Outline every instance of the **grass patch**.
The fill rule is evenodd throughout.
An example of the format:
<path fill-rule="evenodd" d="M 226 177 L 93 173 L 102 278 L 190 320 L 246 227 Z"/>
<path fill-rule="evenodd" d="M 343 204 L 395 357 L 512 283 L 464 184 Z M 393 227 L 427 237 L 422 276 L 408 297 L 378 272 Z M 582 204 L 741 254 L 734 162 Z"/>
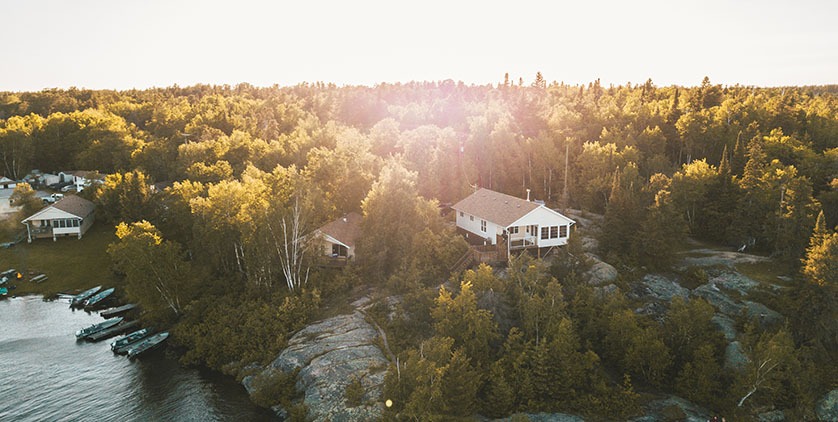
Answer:
<path fill-rule="evenodd" d="M 767 283 L 788 287 L 792 284 L 779 278 L 781 276 L 794 278 L 796 274 L 790 270 L 789 266 L 774 260 L 751 263 L 744 263 L 736 264 L 735 267 L 738 272 L 754 280 L 764 284 Z"/>
<path fill-rule="evenodd" d="M 100 221 L 95 223 L 82 239 L 71 237 L 63 237 L 54 242 L 50 239 L 38 239 L 30 243 L 22 242 L 9 249 L 0 249 L 0 271 L 10 268 L 14 268 L 24 275 L 24 280 L 12 282 L 17 287 L 9 293 L 16 295 L 38 294 L 49 297 L 61 292 L 73 292 L 89 288 L 96 285 L 113 286 L 118 281 L 111 270 L 111 263 L 106 251 L 109 244 L 116 240 L 113 227 Z M 48 280 L 38 284 L 29 282 L 28 278 L 41 273 L 48 275 Z"/>

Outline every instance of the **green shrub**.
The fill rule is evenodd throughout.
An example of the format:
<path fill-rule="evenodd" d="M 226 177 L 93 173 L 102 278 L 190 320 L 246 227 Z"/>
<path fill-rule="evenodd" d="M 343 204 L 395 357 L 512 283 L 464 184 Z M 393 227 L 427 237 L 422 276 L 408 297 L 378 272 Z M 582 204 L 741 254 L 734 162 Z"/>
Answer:
<path fill-rule="evenodd" d="M 365 394 L 365 389 L 359 378 L 354 378 L 345 388 L 345 400 L 347 407 L 356 407 L 364 403 L 363 399 Z"/>
<path fill-rule="evenodd" d="M 256 404 L 262 407 L 269 408 L 278 404 L 281 404 L 286 407 L 291 404 L 292 400 L 299 395 L 295 386 L 299 368 L 289 374 L 279 370 L 275 370 L 257 375 L 253 382 L 254 391 L 251 395 L 251 400 Z"/>

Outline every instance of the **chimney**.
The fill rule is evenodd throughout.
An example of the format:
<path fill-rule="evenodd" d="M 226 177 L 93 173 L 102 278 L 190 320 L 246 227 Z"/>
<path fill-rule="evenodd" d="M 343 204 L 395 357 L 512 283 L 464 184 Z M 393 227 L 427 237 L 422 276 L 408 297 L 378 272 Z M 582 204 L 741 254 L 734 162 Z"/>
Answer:
<path fill-rule="evenodd" d="M 529 203 L 530 199 L 530 191 L 532 191 L 528 188 L 526 189 L 527 195 L 526 201 L 527 200 Z"/>
<path fill-rule="evenodd" d="M 342 218 L 342 220 L 344 223 L 348 222 L 347 216 L 345 213 Z"/>

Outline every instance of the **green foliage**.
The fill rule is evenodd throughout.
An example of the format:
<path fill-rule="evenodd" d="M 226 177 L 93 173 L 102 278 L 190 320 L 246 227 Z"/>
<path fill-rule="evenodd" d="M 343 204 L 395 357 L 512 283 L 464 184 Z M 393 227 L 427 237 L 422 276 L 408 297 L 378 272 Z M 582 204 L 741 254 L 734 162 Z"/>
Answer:
<path fill-rule="evenodd" d="M 280 404 L 284 407 L 288 407 L 294 399 L 299 398 L 300 394 L 296 389 L 295 385 L 299 371 L 299 367 L 290 373 L 286 373 L 279 370 L 274 370 L 257 375 L 252 382 L 253 393 L 250 397 L 253 402 L 259 406 L 269 408 Z"/>
<path fill-rule="evenodd" d="M 116 173 L 106 176 L 104 184 L 97 187 L 94 197 L 97 204 L 104 215 L 105 220 L 113 223 L 122 222 L 132 223 L 142 220 L 151 214 L 151 195 L 150 186 L 151 182 L 143 172 L 136 170 L 126 173 Z"/>
<path fill-rule="evenodd" d="M 15 187 L 9 199 L 10 204 L 20 207 L 19 216 L 22 218 L 16 218 L 16 220 L 21 220 L 33 214 L 44 206 L 43 201 L 37 197 L 35 192 L 28 183 L 18 183 Z"/>
<path fill-rule="evenodd" d="M 159 231 L 146 220 L 129 224 L 121 223 L 116 227 L 116 235 L 119 240 L 108 247 L 108 251 L 116 271 L 125 275 L 126 291 L 129 298 L 137 302 L 144 310 L 148 319 L 155 321 L 163 321 L 172 316 L 179 317 L 191 299 L 197 294 L 199 274 L 193 271 L 191 262 L 187 260 L 181 246 L 171 241 L 164 241 Z"/>
<path fill-rule="evenodd" d="M 356 407 L 364 403 L 363 399 L 366 391 L 360 379 L 355 377 L 350 383 L 345 386 L 344 396 L 347 407 Z"/>
<path fill-rule="evenodd" d="M 292 333 L 302 328 L 319 307 L 320 299 L 318 291 L 307 291 L 289 296 L 277 294 L 266 297 L 237 297 L 233 295 L 212 296 L 206 295 L 192 304 L 188 312 L 174 330 L 175 339 L 180 344 L 186 346 L 188 350 L 181 358 L 182 362 L 188 364 L 202 364 L 214 369 L 234 373 L 241 367 L 254 361 L 265 363 L 274 358 L 285 346 L 288 339 Z"/>

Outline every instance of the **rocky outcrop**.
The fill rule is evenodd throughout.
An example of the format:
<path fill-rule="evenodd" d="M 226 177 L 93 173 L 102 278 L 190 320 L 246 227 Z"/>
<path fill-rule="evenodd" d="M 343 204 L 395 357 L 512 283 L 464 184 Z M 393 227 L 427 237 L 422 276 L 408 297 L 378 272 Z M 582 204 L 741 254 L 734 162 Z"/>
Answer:
<path fill-rule="evenodd" d="M 745 354 L 739 341 L 733 341 L 728 344 L 725 351 L 724 360 L 724 369 L 739 371 L 745 368 L 749 360 L 746 354 Z"/>
<path fill-rule="evenodd" d="M 680 397 L 674 396 L 669 396 L 663 399 L 650 401 L 644 405 L 645 415 L 631 420 L 634 422 L 661 422 L 676 421 L 699 422 L 705 422 L 711 418 L 711 413 L 707 410 L 699 406 Z"/>
<path fill-rule="evenodd" d="M 633 292 L 638 296 L 650 300 L 669 302 L 676 297 L 688 298 L 690 291 L 680 285 L 675 281 L 658 274 L 646 274 Z"/>
<path fill-rule="evenodd" d="M 519 413 L 507 418 L 495 419 L 496 422 L 508 422 L 522 420 L 533 422 L 584 422 L 584 420 L 580 417 L 573 415 L 558 413 L 547 413 L 525 414 L 521 414 Z"/>
<path fill-rule="evenodd" d="M 590 285 L 599 286 L 610 284 L 617 279 L 618 273 L 615 267 L 601 260 L 596 255 L 589 253 L 585 253 L 591 263 L 590 269 L 586 272 L 585 277 Z"/>
<path fill-rule="evenodd" d="M 304 402 L 308 409 L 308 417 L 314 420 L 349 421 L 362 420 L 377 420 L 381 418 L 382 405 L 379 401 L 383 385 L 385 372 L 389 362 L 376 344 L 380 332 L 366 321 L 361 311 L 356 311 L 351 314 L 333 317 L 308 326 L 292 337 L 287 348 L 273 361 L 265 371 L 279 371 L 290 373 L 299 367 L 296 388 L 304 394 Z M 347 406 L 345 394 L 347 385 L 359 380 L 365 391 L 360 405 L 353 407 Z M 252 377 L 242 380 L 246 388 L 252 389 Z M 281 419 L 284 411 L 277 407 L 276 412 Z M 353 304 L 360 307 L 366 303 L 362 301 Z"/>
<path fill-rule="evenodd" d="M 775 411 L 764 412 L 757 415 L 757 422 L 782 422 L 786 420 L 783 411 L 779 410 L 773 410 Z"/>
<path fill-rule="evenodd" d="M 828 393 L 820 400 L 816 404 L 816 413 L 820 421 L 838 421 L 838 389 L 834 389 Z"/>
<path fill-rule="evenodd" d="M 716 313 L 712 318 L 711 321 L 718 329 L 724 336 L 728 342 L 735 340 L 737 333 L 735 328 L 733 319 L 725 315 L 720 314 Z"/>

